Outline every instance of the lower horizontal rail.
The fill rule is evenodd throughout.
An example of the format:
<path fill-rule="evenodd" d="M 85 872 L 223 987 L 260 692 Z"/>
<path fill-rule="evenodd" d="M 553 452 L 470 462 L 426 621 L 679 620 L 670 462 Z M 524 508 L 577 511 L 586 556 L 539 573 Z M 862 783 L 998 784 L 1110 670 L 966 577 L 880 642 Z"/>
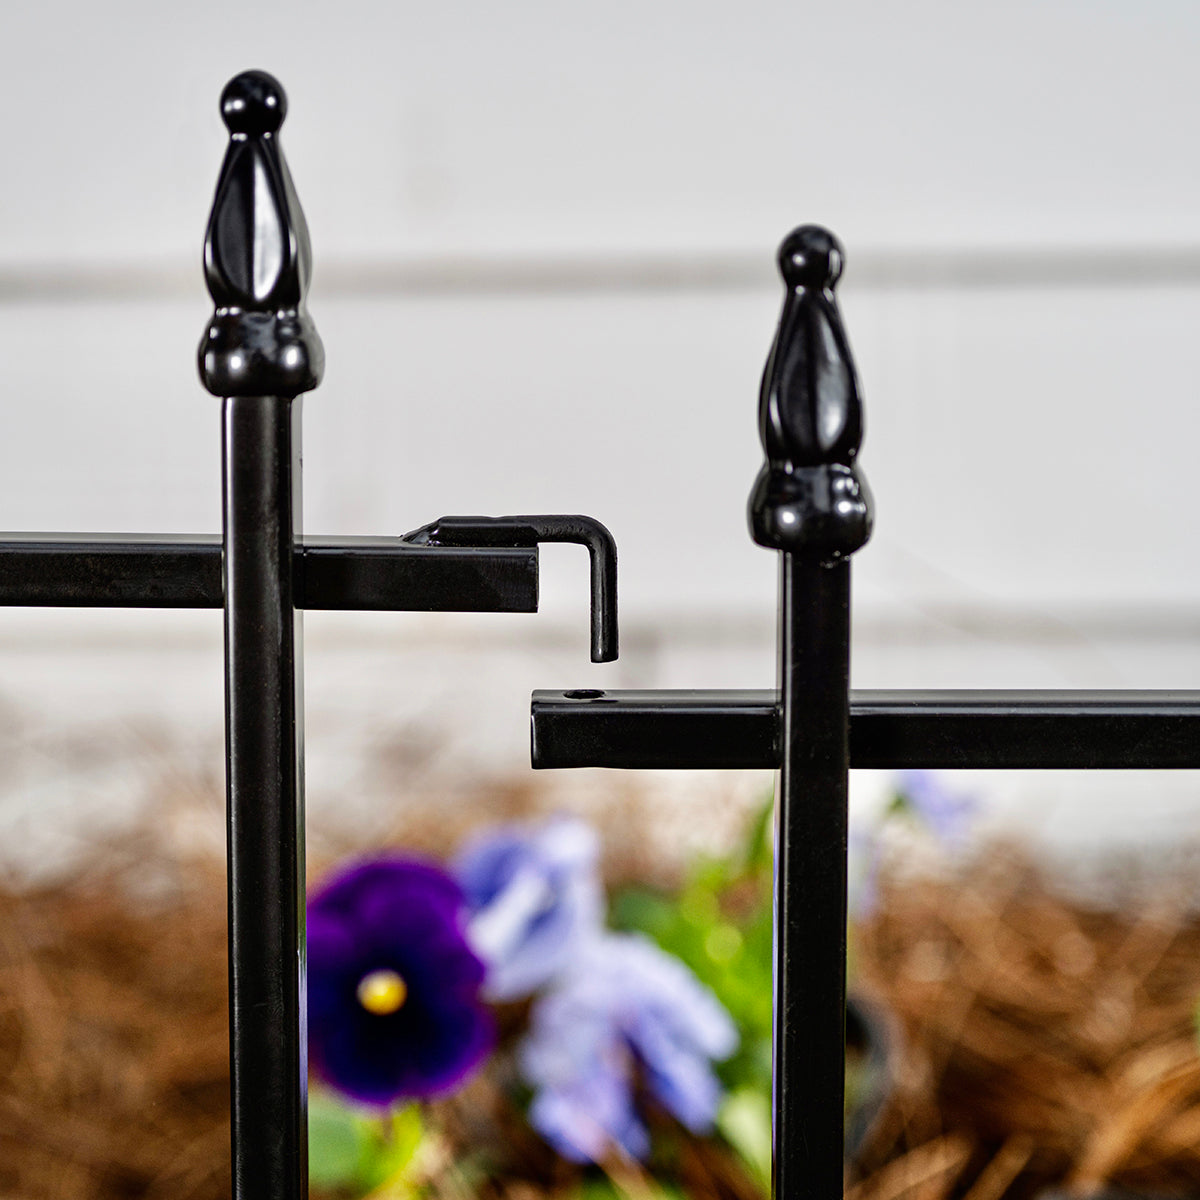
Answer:
<path fill-rule="evenodd" d="M 850 755 L 852 768 L 889 768 L 1200 769 L 1200 691 L 855 691 L 851 693 Z M 535 691 L 532 706 L 532 761 L 535 768 L 594 767 L 662 769 L 683 768 L 774 768 L 779 766 L 780 716 L 776 691 L 576 691 Z"/>
<path fill-rule="evenodd" d="M 304 539 L 296 545 L 294 591 L 297 608 L 317 610 L 536 612 L 538 601 L 538 547 L 419 547 L 395 538 Z M 0 606 L 130 607 L 139 608 L 222 608 L 224 601 L 221 539 L 217 536 L 196 537 L 0 534 Z"/>

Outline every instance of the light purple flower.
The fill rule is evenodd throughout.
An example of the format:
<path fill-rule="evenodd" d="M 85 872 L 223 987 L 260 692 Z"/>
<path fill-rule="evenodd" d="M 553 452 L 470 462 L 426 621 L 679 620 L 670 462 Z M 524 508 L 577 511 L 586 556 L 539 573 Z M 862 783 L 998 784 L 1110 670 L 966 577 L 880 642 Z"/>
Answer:
<path fill-rule="evenodd" d="M 598 872 L 599 843 L 595 832 L 580 820 L 558 816 L 535 826 L 506 826 L 489 830 L 466 844 L 452 864 L 471 913 L 466 933 L 472 946 L 488 967 L 484 994 L 493 1001 L 509 1001 L 529 995 L 559 974 L 583 945 L 598 936 L 602 928 L 604 904 Z"/>
<path fill-rule="evenodd" d="M 617 1154 L 641 1160 L 649 1151 L 649 1134 L 634 1105 L 635 1084 L 640 1081 L 648 1093 L 695 1134 L 710 1131 L 723 1092 L 710 1063 L 727 1057 L 737 1048 L 736 1026 L 712 993 L 679 961 L 639 934 L 608 934 L 584 947 L 560 983 L 537 1002 L 519 1056 L 520 1070 L 536 1092 L 530 1111 L 531 1123 L 559 1153 L 572 1160 L 602 1162 Z"/>
<path fill-rule="evenodd" d="M 849 877 L 848 882 L 848 909 L 851 917 L 857 920 L 866 919 L 875 912 L 879 897 L 879 879 L 882 863 L 882 849 L 880 831 L 876 828 L 866 829 L 856 826 L 849 829 L 848 846 Z"/>
<path fill-rule="evenodd" d="M 935 772 L 914 769 L 900 772 L 896 778 L 893 802 L 884 812 L 884 820 L 895 814 L 905 814 L 917 820 L 947 851 L 960 851 L 965 846 L 971 826 L 978 813 L 979 805 L 976 797 L 948 789 Z M 877 826 L 868 829 L 852 828 L 849 835 L 850 869 L 849 910 L 856 919 L 865 919 L 873 914 L 878 904 L 880 875 L 885 851 L 885 841 L 881 829 Z"/>
<path fill-rule="evenodd" d="M 949 789 L 934 772 L 923 770 L 907 770 L 900 773 L 897 783 L 897 793 L 903 805 L 919 819 L 942 843 L 951 848 L 961 847 L 978 810 L 976 797 Z"/>

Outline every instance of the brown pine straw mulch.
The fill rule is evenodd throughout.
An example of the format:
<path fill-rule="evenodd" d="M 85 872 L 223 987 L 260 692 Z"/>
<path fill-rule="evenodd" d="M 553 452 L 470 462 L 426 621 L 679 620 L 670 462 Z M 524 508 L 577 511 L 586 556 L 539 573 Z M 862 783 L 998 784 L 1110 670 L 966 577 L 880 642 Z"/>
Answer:
<path fill-rule="evenodd" d="M 858 938 L 856 958 L 862 986 L 895 1013 L 895 1090 L 871 1130 L 847 1194 L 857 1200 L 1024 1200 L 1052 1187 L 1084 1196 L 1106 1184 L 1176 1197 L 1200 1195 L 1200 1066 L 1191 1014 L 1200 993 L 1200 918 L 1194 910 L 1195 885 L 1156 883 L 1137 903 L 1112 912 L 1061 895 L 1018 852 L 994 847 L 956 879 L 911 879 L 885 884 L 880 912 Z M 224 1200 L 229 1197 L 224 867 L 210 852 L 163 856 L 161 840 L 149 837 L 100 853 L 92 867 L 52 886 L 0 881 L 0 1197 L 5 1200 Z M 527 1200 L 568 1194 L 577 1173 L 554 1163 L 518 1120 L 497 1116 L 497 1097 L 475 1093 L 446 1111 L 447 1129 L 465 1145 L 502 1127 L 522 1177 L 486 1185 L 486 1200 Z M 699 1200 L 744 1200 L 753 1193 L 722 1150 L 699 1146 L 681 1166 L 686 1194 Z M 435 1196 L 464 1195 L 438 1186 Z"/>
<path fill-rule="evenodd" d="M 1120 910 L 1089 906 L 1063 895 L 1018 848 L 991 846 L 953 880 L 894 880 L 885 887 L 878 913 L 863 932 L 858 952 L 862 987 L 895 1014 L 894 1091 L 860 1155 L 858 1179 L 846 1192 L 854 1200 L 1001 1200 L 1022 1200 L 1051 1187 L 1078 1196 L 1121 1191 L 1172 1196 L 1200 1196 L 1200 1060 L 1193 1014 L 1200 997 L 1200 878 L 1193 872 L 1141 880 Z"/>
<path fill-rule="evenodd" d="M 5 1200 L 134 1200 L 205 1200 L 229 1196 L 229 1088 L 224 879 L 224 865 L 210 854 L 164 860 L 160 839 L 147 833 L 120 846 L 106 846 L 91 868 L 67 881 L 41 886 L 0 883 L 0 1196 Z"/>

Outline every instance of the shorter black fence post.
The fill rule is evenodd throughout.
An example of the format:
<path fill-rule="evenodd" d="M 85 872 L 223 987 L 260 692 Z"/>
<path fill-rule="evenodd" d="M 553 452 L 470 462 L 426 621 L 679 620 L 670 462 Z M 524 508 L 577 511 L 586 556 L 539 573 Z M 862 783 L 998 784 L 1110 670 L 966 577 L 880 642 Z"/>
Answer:
<path fill-rule="evenodd" d="M 305 874 L 299 614 L 295 611 L 294 560 L 300 513 L 299 394 L 318 385 L 323 363 L 322 345 L 304 308 L 311 258 L 304 219 L 276 135 L 287 109 L 281 85 L 263 72 L 247 72 L 231 81 L 220 102 L 231 140 L 218 184 L 205 246 L 206 277 L 217 310 L 200 346 L 200 370 L 207 390 L 222 397 L 230 997 L 233 1187 L 234 1200 L 300 1200 L 308 1194 L 304 956 Z"/>
<path fill-rule="evenodd" d="M 849 555 L 866 542 L 871 526 L 870 496 L 853 463 L 862 437 L 862 412 L 852 360 L 833 292 L 842 268 L 842 247 L 826 230 L 806 225 L 785 238 L 778 257 L 786 292 L 779 328 L 765 369 L 759 409 L 760 433 L 767 460 L 748 503 L 752 534 L 758 543 L 781 551 L 778 655 L 781 718 L 780 775 L 776 797 L 775 977 L 773 1101 L 774 1117 L 773 1193 L 776 1197 L 830 1200 L 842 1194 L 846 915 L 847 792 L 849 763 Z"/>

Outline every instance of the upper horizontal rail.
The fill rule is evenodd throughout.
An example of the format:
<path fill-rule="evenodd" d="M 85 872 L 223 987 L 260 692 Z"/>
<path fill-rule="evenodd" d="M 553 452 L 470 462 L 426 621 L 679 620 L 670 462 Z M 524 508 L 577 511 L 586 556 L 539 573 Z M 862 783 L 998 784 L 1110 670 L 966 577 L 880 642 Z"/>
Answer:
<path fill-rule="evenodd" d="M 1200 691 L 853 691 L 850 706 L 850 766 L 860 768 L 1200 769 Z M 720 691 L 646 691 L 535 691 L 532 706 L 532 758 L 534 767 L 697 768 L 774 768 L 779 765 L 780 723 L 778 693 L 772 690 Z"/>
<path fill-rule="evenodd" d="M 296 543 L 295 592 L 297 608 L 313 610 L 536 612 L 538 602 L 538 547 L 416 547 L 397 538 L 305 538 Z M 0 606 L 128 607 L 141 608 L 222 608 L 224 601 L 220 536 L 179 537 L 148 535 L 5 534 L 0 535 Z"/>

